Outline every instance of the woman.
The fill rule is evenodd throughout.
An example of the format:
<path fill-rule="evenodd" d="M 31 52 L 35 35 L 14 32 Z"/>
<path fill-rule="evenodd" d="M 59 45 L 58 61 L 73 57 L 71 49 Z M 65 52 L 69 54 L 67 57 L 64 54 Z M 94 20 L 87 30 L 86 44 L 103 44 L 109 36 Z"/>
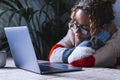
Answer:
<path fill-rule="evenodd" d="M 55 45 L 53 47 L 50 52 L 49 57 L 49 61 L 52 62 L 58 62 L 69 63 L 70 65 L 77 66 L 82 66 L 87 67 L 94 66 L 97 64 L 96 61 L 97 60 L 99 59 L 99 56 L 95 57 L 96 51 L 105 45 L 106 43 L 117 30 L 116 26 L 115 25 L 112 21 L 114 18 L 112 6 L 115 2 L 115 0 L 81 0 L 79 3 L 72 8 L 71 20 L 69 24 L 69 29 L 67 35 Z"/>

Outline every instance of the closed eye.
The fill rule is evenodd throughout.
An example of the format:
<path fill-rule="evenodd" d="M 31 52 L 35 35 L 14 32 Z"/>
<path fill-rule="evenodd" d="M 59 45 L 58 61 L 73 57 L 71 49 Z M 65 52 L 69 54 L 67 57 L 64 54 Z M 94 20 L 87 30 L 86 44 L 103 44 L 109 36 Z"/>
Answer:
<path fill-rule="evenodd" d="M 90 31 L 87 27 L 83 25 L 81 25 L 77 26 L 89 32 Z"/>

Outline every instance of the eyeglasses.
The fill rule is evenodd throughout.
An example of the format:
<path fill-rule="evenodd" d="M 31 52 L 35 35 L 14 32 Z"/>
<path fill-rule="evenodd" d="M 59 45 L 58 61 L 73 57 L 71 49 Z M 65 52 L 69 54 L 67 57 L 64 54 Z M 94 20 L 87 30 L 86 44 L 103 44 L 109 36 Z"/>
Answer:
<path fill-rule="evenodd" d="M 75 30 L 80 30 L 81 33 L 85 35 L 87 35 L 91 32 L 90 31 L 87 27 L 86 29 L 86 26 L 82 25 L 79 25 L 75 23 L 72 28 Z"/>

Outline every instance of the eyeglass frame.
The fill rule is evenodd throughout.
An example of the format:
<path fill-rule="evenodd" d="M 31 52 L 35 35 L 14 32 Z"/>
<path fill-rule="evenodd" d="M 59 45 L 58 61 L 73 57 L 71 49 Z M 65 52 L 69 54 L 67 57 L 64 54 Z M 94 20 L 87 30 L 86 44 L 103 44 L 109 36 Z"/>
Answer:
<path fill-rule="evenodd" d="M 87 27 L 86 26 L 75 23 L 74 23 L 72 27 L 72 28 L 74 31 L 79 30 L 80 30 L 81 33 L 85 35 L 86 35 L 90 34 L 90 30 L 86 28 L 83 27 Z"/>

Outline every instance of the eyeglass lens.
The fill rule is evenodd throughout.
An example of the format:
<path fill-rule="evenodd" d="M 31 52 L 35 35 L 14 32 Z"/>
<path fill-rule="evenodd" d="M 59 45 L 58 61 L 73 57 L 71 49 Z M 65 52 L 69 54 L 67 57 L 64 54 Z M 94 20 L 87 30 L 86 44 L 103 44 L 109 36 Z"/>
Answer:
<path fill-rule="evenodd" d="M 77 30 L 78 28 L 80 30 L 82 34 L 87 35 L 89 34 L 89 30 L 84 28 L 83 29 L 83 25 L 80 25 L 74 24 L 73 28 Z"/>

